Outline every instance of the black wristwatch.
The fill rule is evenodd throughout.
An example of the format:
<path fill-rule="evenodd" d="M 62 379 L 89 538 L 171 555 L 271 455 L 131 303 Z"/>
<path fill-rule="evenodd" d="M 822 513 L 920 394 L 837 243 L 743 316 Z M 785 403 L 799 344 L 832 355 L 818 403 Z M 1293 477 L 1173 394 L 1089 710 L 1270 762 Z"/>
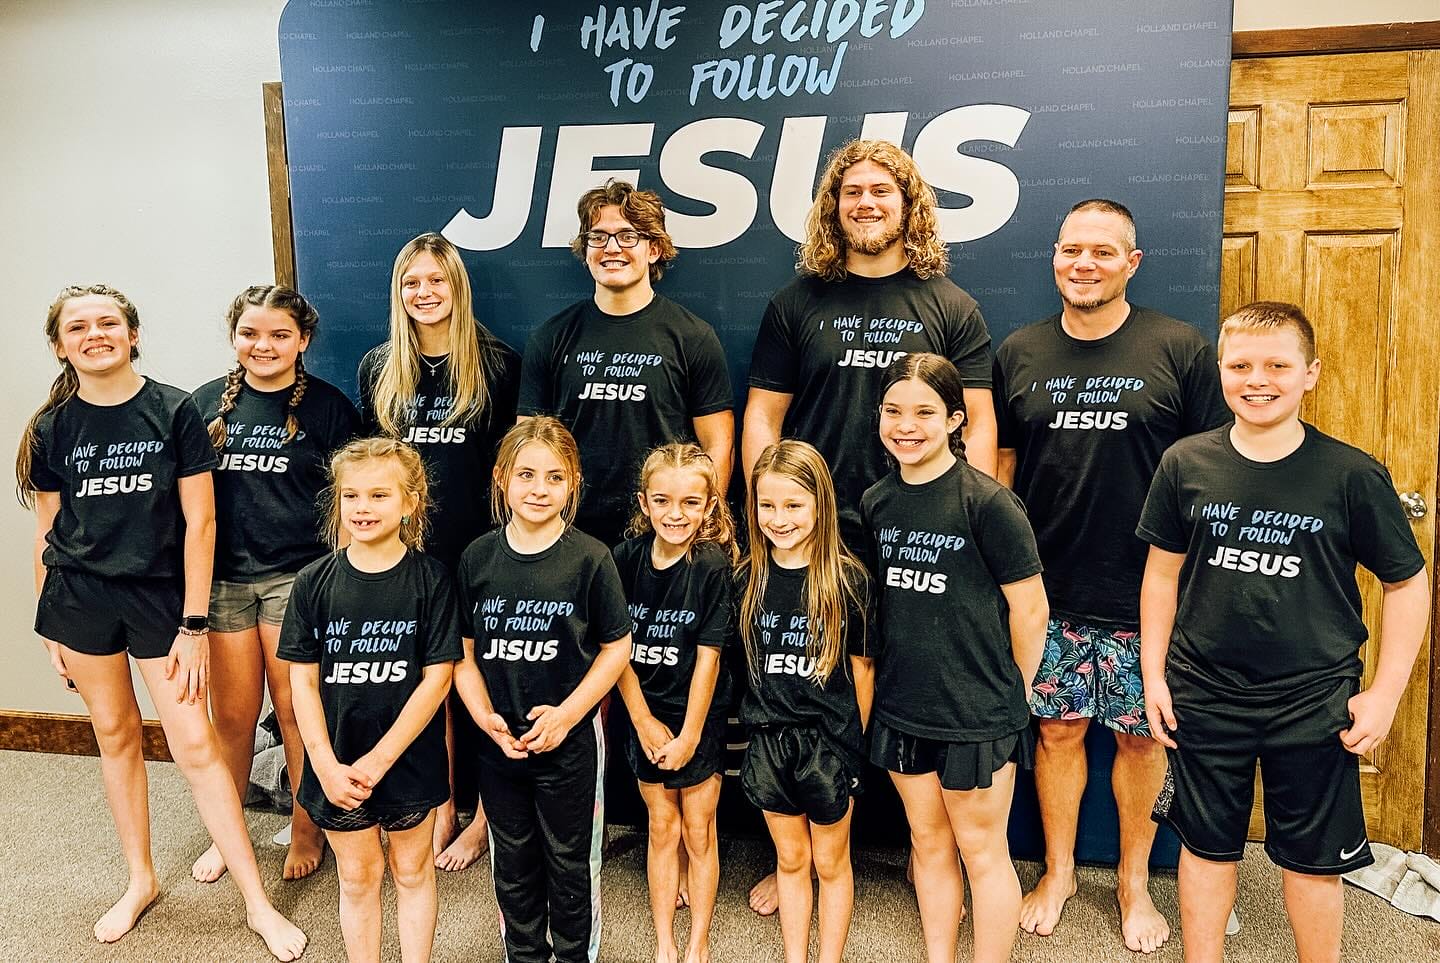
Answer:
<path fill-rule="evenodd" d="M 180 632 L 187 635 L 200 635 L 205 634 L 209 631 L 208 617 L 204 615 L 192 616 L 187 615 L 183 617 L 180 627 Z"/>

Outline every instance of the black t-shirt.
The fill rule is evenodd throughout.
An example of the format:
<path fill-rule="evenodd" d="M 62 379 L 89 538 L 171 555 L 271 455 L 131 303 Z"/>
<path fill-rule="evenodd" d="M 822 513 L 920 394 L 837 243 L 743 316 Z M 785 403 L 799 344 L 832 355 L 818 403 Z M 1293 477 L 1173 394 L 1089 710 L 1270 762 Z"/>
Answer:
<path fill-rule="evenodd" d="M 1357 561 L 1385 582 L 1400 582 L 1418 573 L 1425 564 L 1386 469 L 1365 453 L 1306 425 L 1304 441 L 1294 453 L 1274 463 L 1251 462 L 1232 447 L 1228 426 L 1185 439 L 1164 453 L 1137 529 L 1138 537 L 1166 551 L 1185 554 L 1168 668 L 1212 689 L 1244 697 L 1295 698 L 1308 686 L 1332 684 L 1336 678 L 1359 677 L 1362 666 L 1356 651 L 1367 638 L 1355 569 Z"/>
<path fill-rule="evenodd" d="M 517 738 L 533 724 L 526 717 L 536 705 L 558 706 L 578 687 L 603 645 L 619 640 L 631 632 L 631 620 L 614 561 L 604 545 L 571 526 L 552 546 L 536 554 L 521 554 L 511 548 L 503 528 L 488 532 L 464 551 L 457 574 L 464 635 L 475 640 L 475 657 L 495 708 Z"/>
<path fill-rule="evenodd" d="M 360 428 L 358 410 L 338 388 L 307 374 L 307 387 L 295 413 L 299 428 L 294 439 L 286 443 L 286 424 L 292 388 L 263 392 L 242 381 L 233 409 L 226 415 L 227 439 L 215 477 L 217 526 L 214 578 L 248 583 L 274 573 L 294 572 L 327 552 L 321 532 L 327 506 L 320 505 L 320 497 L 328 482 L 328 459 L 334 451 L 354 437 Z M 228 380 L 221 377 L 202 386 L 191 395 L 206 425 L 215 418 Z"/>
<path fill-rule="evenodd" d="M 1027 508 L 1045 569 L 1044 579 L 1052 616 L 1088 625 L 1136 628 L 1146 548 L 1133 534 L 1150 481 L 1165 449 L 1181 438 L 1231 421 L 1220 390 L 1215 350 L 1195 328 L 1151 310 L 1134 306 L 1121 328 L 1100 340 L 1078 340 L 1064 331 L 1059 314 L 1018 330 L 997 350 L 995 388 L 1000 447 L 1017 450 L 1014 489 Z"/>
<path fill-rule="evenodd" d="M 634 507 L 640 464 L 649 451 L 660 444 L 695 439 L 693 419 L 732 409 L 732 390 L 721 343 L 709 324 L 658 293 L 647 306 L 632 314 L 620 316 L 605 315 L 591 298 L 570 306 L 544 323 L 530 337 L 525 352 L 518 406 L 520 415 L 550 414 L 559 418 L 573 433 L 580 448 L 584 485 L 575 525 L 607 542 L 619 540 Z"/>
<path fill-rule="evenodd" d="M 305 566 L 295 579 L 277 653 L 282 660 L 320 664 L 320 695 L 333 752 L 341 763 L 350 764 L 372 749 L 394 724 L 420 683 L 425 666 L 458 660 L 462 656 L 461 631 L 452 579 L 440 561 L 412 551 L 387 572 L 367 573 L 354 568 L 342 549 Z M 449 791 L 443 712 L 438 712 L 396 761 L 363 805 L 372 812 L 397 814 L 429 808 L 446 801 Z M 308 811 L 340 812 L 326 797 L 307 757 L 298 797 Z"/>
<path fill-rule="evenodd" d="M 722 650 L 732 636 L 733 588 L 731 566 L 723 550 L 713 543 L 696 544 L 689 560 L 683 558 L 664 570 L 656 570 L 651 559 L 653 532 L 627 540 L 612 550 L 633 622 L 630 666 L 638 679 L 651 713 L 678 733 L 678 726 L 684 723 L 699 645 Z M 722 658 L 709 714 L 713 718 L 723 717 L 729 704 L 729 676 Z"/>
<path fill-rule="evenodd" d="M 414 404 L 410 407 L 400 439 L 417 447 L 426 464 L 431 504 L 425 550 L 453 569 L 462 551 L 474 538 L 492 528 L 489 495 L 496 451 L 501 438 L 514 423 L 521 360 L 516 352 L 482 327 L 477 330 L 489 393 L 489 405 L 476 419 L 454 425 L 442 425 L 453 408 L 448 357 L 420 362 L 421 375 Z M 373 387 L 387 348 L 382 345 L 366 353 L 359 366 L 360 409 L 365 430 L 373 435 L 382 433 L 374 410 Z"/>
<path fill-rule="evenodd" d="M 750 687 L 743 700 L 739 719 L 749 727 L 802 726 L 818 728 L 857 771 L 863 760 L 863 734 L 849 657 L 843 656 L 822 687 L 813 681 L 813 660 L 809 655 L 810 635 L 804 594 L 808 569 L 784 569 L 770 561 L 757 625 L 752 628 L 755 651 L 750 668 Z M 846 656 L 871 657 L 868 639 L 869 579 L 862 574 L 857 590 L 864 603 L 862 609 L 848 604 L 844 624 Z"/>
<path fill-rule="evenodd" d="M 945 276 L 921 280 L 908 268 L 888 277 L 871 278 L 852 275 L 840 282 L 828 282 L 812 276 L 801 276 L 777 292 L 767 307 L 756 339 L 749 374 L 750 387 L 793 395 L 782 425 L 782 437 L 802 439 L 817 448 L 829 465 L 836 489 L 841 533 L 848 546 L 858 550 L 864 541 L 858 510 L 863 492 L 888 472 L 886 454 L 878 436 L 878 409 L 889 363 L 909 353 L 932 352 L 953 361 L 966 387 L 991 388 L 990 336 L 976 301 Z"/>
<path fill-rule="evenodd" d="M 215 469 L 217 460 L 200 415 L 185 391 L 147 378 L 136 395 L 119 405 L 95 405 L 74 396 L 43 415 L 37 423 L 37 446 L 33 458 L 32 483 L 38 492 L 60 492 L 60 507 L 46 541 L 43 562 L 47 568 L 69 568 L 100 577 L 177 579 L 183 577 L 184 520 L 177 485 L 179 479 Z"/>
<path fill-rule="evenodd" d="M 954 742 L 976 742 L 997 739 L 1027 726 L 1029 717 L 1022 677 L 1013 657 L 1006 599 L 1000 587 L 1028 578 L 1042 571 L 1034 537 L 1018 497 L 961 460 L 941 477 L 920 485 L 910 485 L 894 473 L 873 486 L 862 499 L 862 517 L 871 536 L 878 598 L 878 657 L 874 711 L 879 720 L 900 731 L 924 738 Z"/>

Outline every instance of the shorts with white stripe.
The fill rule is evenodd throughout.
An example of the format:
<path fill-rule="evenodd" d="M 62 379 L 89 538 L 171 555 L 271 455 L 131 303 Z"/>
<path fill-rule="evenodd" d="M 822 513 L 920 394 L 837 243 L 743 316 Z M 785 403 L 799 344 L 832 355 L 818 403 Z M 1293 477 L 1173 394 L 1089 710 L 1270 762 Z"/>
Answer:
<path fill-rule="evenodd" d="M 604 820 L 603 778 L 604 746 L 598 716 L 576 726 L 558 748 L 520 760 L 507 759 L 490 739 L 483 742 L 479 775 L 481 798 L 489 820 L 492 872 L 500 912 L 507 963 L 594 963 L 598 960 L 601 926 L 600 875 Z"/>

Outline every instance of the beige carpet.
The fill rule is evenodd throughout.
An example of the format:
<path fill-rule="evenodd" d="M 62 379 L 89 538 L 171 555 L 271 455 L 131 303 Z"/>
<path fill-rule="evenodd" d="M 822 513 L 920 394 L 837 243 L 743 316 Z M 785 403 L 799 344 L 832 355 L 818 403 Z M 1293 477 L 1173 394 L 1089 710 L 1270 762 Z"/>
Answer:
<path fill-rule="evenodd" d="M 150 765 L 155 860 L 165 893 L 131 934 L 115 946 L 101 947 L 89 936 L 92 922 L 124 888 L 124 870 L 102 794 L 96 759 L 0 751 L 0 823 L 7 836 L 0 849 L 0 963 L 27 961 L 265 961 L 271 958 L 244 927 L 239 896 L 228 881 L 205 887 L 189 879 L 189 865 L 207 843 L 182 778 L 171 764 Z M 856 852 L 856 907 L 847 960 L 895 962 L 924 960 L 915 903 L 904 879 L 901 851 L 864 849 Z M 1025 961 L 1142 960 L 1122 947 L 1111 892 L 1113 872 L 1087 868 L 1057 935 L 1047 939 L 1022 934 L 1013 959 Z M 712 945 L 715 961 L 780 961 L 778 923 L 754 916 L 745 904 L 746 889 L 764 867 L 769 851 L 760 840 L 736 840 L 723 843 L 722 886 Z M 336 913 L 336 881 L 331 860 L 309 880 L 287 884 L 279 880 L 283 852 L 267 843 L 284 819 L 251 813 L 252 831 L 272 899 L 311 935 L 305 961 L 344 960 Z M 616 839 L 604 868 L 605 925 L 601 959 L 621 963 L 647 963 L 652 937 L 645 891 L 643 838 L 625 834 Z M 1346 961 L 1440 961 L 1440 924 L 1406 916 L 1372 895 L 1347 887 Z M 501 956 L 487 863 L 458 875 L 441 874 L 436 961 L 497 961 Z M 1243 931 L 1229 941 L 1229 960 L 1266 962 L 1295 959 L 1278 893 L 1278 874 L 1254 846 L 1239 876 Z M 1172 921 L 1176 918 L 1174 876 L 1160 876 L 1155 885 L 1157 902 Z M 1183 958 L 1177 938 L 1150 960 L 1177 961 Z M 1022 884 L 1033 884 L 1038 866 L 1022 863 Z M 399 958 L 392 928 L 387 930 L 387 960 Z"/>

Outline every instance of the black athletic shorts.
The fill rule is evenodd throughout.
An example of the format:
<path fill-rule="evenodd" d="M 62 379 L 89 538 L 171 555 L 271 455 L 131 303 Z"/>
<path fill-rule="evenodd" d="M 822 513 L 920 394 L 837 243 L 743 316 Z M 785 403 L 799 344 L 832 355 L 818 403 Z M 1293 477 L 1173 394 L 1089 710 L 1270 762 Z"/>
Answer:
<path fill-rule="evenodd" d="M 948 742 L 910 735 L 877 721 L 872 725 L 870 761 L 878 767 L 900 775 L 938 774 L 941 787 L 946 790 L 961 791 L 989 788 L 993 782 L 993 775 L 1011 761 L 1019 768 L 1033 769 L 1035 739 L 1030 725 L 994 740 L 978 742 Z"/>
<path fill-rule="evenodd" d="M 649 761 L 644 752 L 635 729 L 630 726 L 625 741 L 625 754 L 638 782 L 663 785 L 666 790 L 678 790 L 697 786 L 721 770 L 725 745 L 725 722 L 723 718 L 710 717 L 706 720 L 694 754 L 689 762 L 679 770 L 662 770 Z M 681 727 L 664 720 L 672 732 L 678 734 Z"/>
<path fill-rule="evenodd" d="M 37 607 L 35 631 L 43 637 L 86 655 L 105 656 L 128 652 L 136 659 L 160 658 L 170 654 L 183 614 L 183 582 L 176 580 L 96 577 L 71 568 L 48 568 Z"/>
<path fill-rule="evenodd" d="M 1208 690 L 1171 672 L 1167 673 L 1177 724 L 1172 736 L 1179 748 L 1168 750 L 1167 774 L 1152 815 L 1173 828 L 1186 848 L 1201 858 L 1217 861 L 1240 861 L 1247 835 L 1257 760 L 1263 788 L 1267 856 L 1280 867 L 1307 874 L 1336 876 L 1371 864 L 1359 780 L 1359 757 L 1345 749 L 1337 734 L 1351 724 L 1346 703 L 1358 690 L 1358 679 L 1342 678 L 1305 692 L 1266 700 L 1237 698 Z"/>
<path fill-rule="evenodd" d="M 753 731 L 745 754 L 741 777 L 742 787 L 748 800 L 762 811 L 794 816 L 802 815 L 818 825 L 832 825 L 846 816 L 852 797 L 860 794 L 862 785 L 857 771 L 816 727 L 760 727 Z"/>
<path fill-rule="evenodd" d="M 430 807 L 400 812 L 389 812 L 373 813 L 363 805 L 353 810 L 343 810 L 331 805 L 322 810 L 306 810 L 319 828 L 331 832 L 344 832 L 365 830 L 377 826 L 388 832 L 397 832 L 412 829 L 422 824 L 435 807 Z"/>

